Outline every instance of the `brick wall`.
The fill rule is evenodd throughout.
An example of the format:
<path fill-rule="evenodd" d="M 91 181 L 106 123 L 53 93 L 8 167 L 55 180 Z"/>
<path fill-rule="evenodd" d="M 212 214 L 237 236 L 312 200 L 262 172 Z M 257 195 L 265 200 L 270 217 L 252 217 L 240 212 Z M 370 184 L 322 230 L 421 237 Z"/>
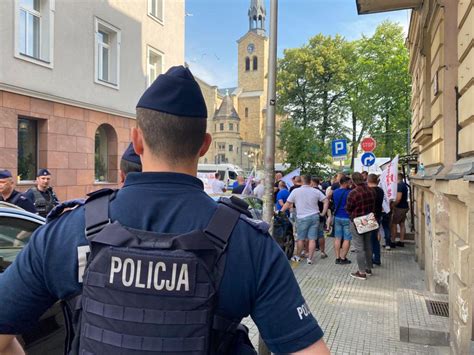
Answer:
<path fill-rule="evenodd" d="M 38 168 L 48 168 L 52 174 L 52 183 L 58 196 L 61 200 L 82 197 L 89 192 L 107 186 L 116 186 L 118 179 L 119 159 L 130 141 L 130 128 L 135 125 L 135 120 L 130 118 L 117 116 L 87 109 L 21 95 L 0 90 L 0 168 L 11 170 L 13 174 L 17 175 L 18 123 L 18 117 L 23 117 L 37 119 L 39 132 L 38 149 Z M 100 125 L 104 125 L 109 133 L 109 183 L 95 183 L 94 164 L 95 133 Z M 25 190 L 30 187 L 30 183 L 18 182 L 18 190 Z"/>

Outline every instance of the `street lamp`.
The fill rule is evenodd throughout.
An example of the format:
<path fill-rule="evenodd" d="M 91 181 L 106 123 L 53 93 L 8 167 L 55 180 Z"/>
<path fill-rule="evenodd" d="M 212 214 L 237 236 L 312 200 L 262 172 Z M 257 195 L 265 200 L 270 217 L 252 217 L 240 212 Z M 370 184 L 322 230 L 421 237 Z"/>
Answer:
<path fill-rule="evenodd" d="M 357 8 L 359 15 L 376 13 L 392 11 L 412 9 L 420 8 L 423 4 L 423 0 L 356 0 Z"/>

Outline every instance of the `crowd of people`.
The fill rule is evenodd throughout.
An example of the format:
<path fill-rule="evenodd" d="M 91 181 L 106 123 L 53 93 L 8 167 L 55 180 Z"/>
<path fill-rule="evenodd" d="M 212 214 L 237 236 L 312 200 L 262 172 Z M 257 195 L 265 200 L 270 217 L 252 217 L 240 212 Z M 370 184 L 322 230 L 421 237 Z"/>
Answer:
<path fill-rule="evenodd" d="M 348 255 L 351 247 L 356 256 L 358 271 L 351 273 L 352 277 L 363 280 L 370 276 L 374 265 L 381 266 L 381 247 L 388 249 L 404 247 L 406 215 L 409 209 L 408 196 L 408 186 L 404 181 L 404 174 L 398 174 L 397 195 L 395 201 L 389 201 L 383 189 L 379 187 L 379 177 L 375 174 L 354 172 L 350 177 L 340 172 L 330 181 L 322 181 L 318 178 L 305 175 L 293 177 L 290 190 L 282 178 L 281 172 L 275 175 L 275 212 L 288 215 L 294 222 L 294 233 L 297 245 L 292 261 L 299 262 L 305 258 L 308 265 L 313 263 L 316 250 L 320 252 L 322 258 L 326 258 L 325 245 L 325 237 L 332 236 L 334 240 L 335 263 L 339 265 L 351 264 Z"/>

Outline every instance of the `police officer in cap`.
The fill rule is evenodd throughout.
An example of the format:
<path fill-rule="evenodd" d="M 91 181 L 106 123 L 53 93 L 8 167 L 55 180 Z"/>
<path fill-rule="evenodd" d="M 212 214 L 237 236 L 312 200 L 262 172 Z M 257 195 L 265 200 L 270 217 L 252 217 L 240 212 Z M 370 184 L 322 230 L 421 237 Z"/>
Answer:
<path fill-rule="evenodd" d="M 0 201 L 4 201 L 18 206 L 27 211 L 33 213 L 37 212 L 35 207 L 31 200 L 24 194 L 14 189 L 15 185 L 11 172 L 7 170 L 0 170 Z"/>
<path fill-rule="evenodd" d="M 137 106 L 137 127 L 131 129 L 134 150 L 141 158 L 143 173 L 128 173 L 123 187 L 107 198 L 108 209 L 98 209 L 108 192 L 99 192 L 91 196 L 85 205 L 65 213 L 35 231 L 29 243 L 0 278 L 0 304 L 9 306 L 0 309 L 0 351 L 20 350 L 13 334 L 21 334 L 55 302 L 82 292 L 82 316 L 79 346 L 81 353 L 131 353 L 161 353 L 167 351 L 174 354 L 231 353 L 231 351 L 204 350 L 211 342 L 203 341 L 207 335 L 196 335 L 194 330 L 211 321 L 207 313 L 201 313 L 194 307 L 213 289 L 202 283 L 207 274 L 196 274 L 201 265 L 183 262 L 185 249 L 204 249 L 200 235 L 191 231 L 205 231 L 213 245 L 219 245 L 215 232 L 227 228 L 228 240 L 222 241 L 221 250 L 226 259 L 219 286 L 214 293 L 216 298 L 215 316 L 210 327 L 224 329 L 227 320 L 238 321 L 251 315 L 270 350 L 275 353 L 330 354 L 322 338 L 323 332 L 307 306 L 285 255 L 268 233 L 268 225 L 256 223 L 244 214 L 231 214 L 234 221 L 211 226 L 219 211 L 230 211 L 205 194 L 201 180 L 196 178 L 198 160 L 207 152 L 212 140 L 206 129 L 207 110 L 200 88 L 188 68 L 178 66 L 159 76 L 143 95 Z M 110 244 L 139 246 L 150 243 L 158 248 L 177 248 L 171 256 L 158 254 L 151 248 L 141 260 L 121 247 L 108 248 Z M 87 247 L 92 248 L 86 268 Z M 165 302 L 170 309 L 157 311 Z M 109 218 L 102 230 L 102 220 Z M 158 232 L 163 238 L 153 238 Z"/>
<path fill-rule="evenodd" d="M 46 169 L 40 169 L 37 174 L 36 181 L 36 186 L 29 189 L 25 194 L 34 204 L 38 214 L 43 217 L 46 217 L 51 210 L 59 203 L 58 199 L 50 185 L 51 181 L 51 173 Z"/>
<path fill-rule="evenodd" d="M 140 157 L 136 154 L 133 148 L 133 144 L 131 142 L 125 151 L 122 156 L 120 163 L 120 184 L 124 185 L 123 184 L 128 173 L 133 172 L 142 172 L 142 167 Z"/>

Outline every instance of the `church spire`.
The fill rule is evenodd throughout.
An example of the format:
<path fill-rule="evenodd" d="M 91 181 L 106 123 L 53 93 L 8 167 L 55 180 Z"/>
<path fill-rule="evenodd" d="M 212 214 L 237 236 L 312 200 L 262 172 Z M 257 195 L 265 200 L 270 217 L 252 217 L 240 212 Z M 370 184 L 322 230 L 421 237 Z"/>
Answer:
<path fill-rule="evenodd" d="M 264 0 L 251 0 L 250 7 L 248 12 L 249 20 L 249 31 L 253 31 L 263 35 L 265 34 L 265 23 L 266 11 L 264 3 Z"/>

